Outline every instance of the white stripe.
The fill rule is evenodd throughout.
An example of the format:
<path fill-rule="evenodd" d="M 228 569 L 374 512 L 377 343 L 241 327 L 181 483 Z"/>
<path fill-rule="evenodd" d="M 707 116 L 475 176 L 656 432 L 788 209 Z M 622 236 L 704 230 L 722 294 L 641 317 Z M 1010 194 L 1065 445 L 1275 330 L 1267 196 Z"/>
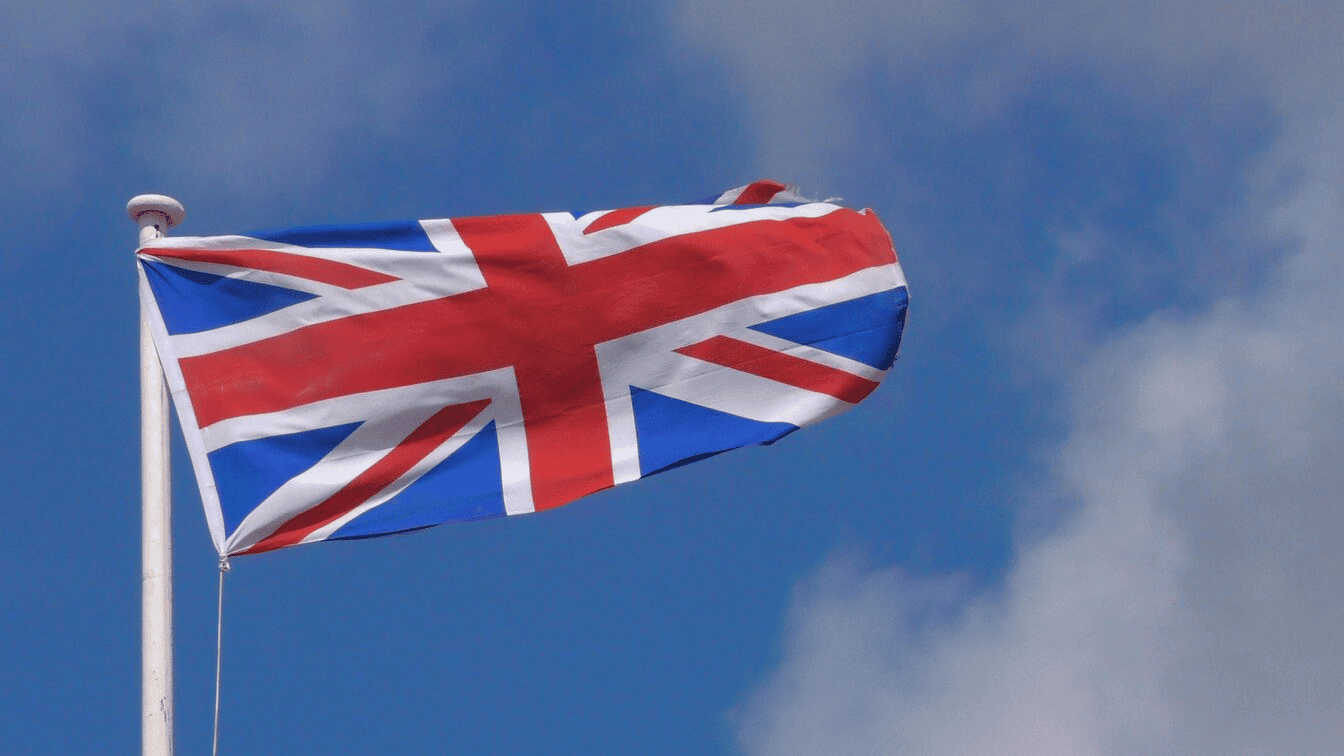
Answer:
<path fill-rule="evenodd" d="M 305 326 L 337 320 L 353 315 L 386 310 L 484 288 L 486 282 L 474 258 L 448 221 L 426 221 L 421 224 L 440 253 L 354 248 L 313 250 L 243 237 L 173 237 L 173 244 L 154 246 L 193 249 L 269 249 L 322 260 L 333 260 L 393 276 L 399 280 L 350 290 L 298 277 L 230 266 L 154 257 L 159 262 L 192 270 L 199 270 L 321 295 L 254 319 L 201 333 L 173 336 L 175 353 L 182 357 L 198 356 L 280 335 Z"/>
<path fill-rule="evenodd" d="M 641 475 L 638 442 L 632 400 L 627 384 L 623 392 L 617 392 L 608 398 L 605 403 L 611 447 L 614 483 L 619 484 L 639 479 Z M 609 384 L 604 375 L 603 385 L 605 392 Z"/>
<path fill-rule="evenodd" d="M 442 295 L 407 281 L 397 281 L 352 291 L 341 290 L 316 299 L 308 300 L 256 318 L 204 332 L 172 336 L 176 352 L 183 357 L 199 356 L 285 334 L 306 326 L 343 319 L 350 316 L 389 309 L 438 298 Z"/>
<path fill-rule="evenodd" d="M 362 421 L 380 414 L 388 407 L 428 407 L 436 411 L 447 405 L 464 403 L 484 398 L 492 398 L 503 390 L 513 390 L 512 375 L 497 370 L 482 373 L 331 398 L 276 412 L 235 417 L 222 420 L 202 429 L 206 450 L 213 451 L 233 443 Z"/>
<path fill-rule="evenodd" d="M 509 515 L 525 514 L 536 511 L 532 493 L 530 460 L 520 396 L 512 366 L 501 370 L 507 372 L 512 390 L 494 397 L 494 412 L 497 419 L 497 429 L 501 460 L 501 470 L 505 509 Z"/>
<path fill-rule="evenodd" d="M 677 365 L 676 378 L 661 386 L 650 388 L 659 394 L 760 422 L 785 423 L 800 427 L 816 423 L 850 409 L 853 405 L 828 395 L 785 384 L 730 368 L 674 354 L 685 365 Z"/>
<path fill-rule="evenodd" d="M 728 205 L 732 205 L 751 184 L 730 190 L 719 195 L 712 204 L 717 206 Z"/>
<path fill-rule="evenodd" d="M 898 266 L 891 264 L 863 270 L 833 281 L 799 286 L 791 290 L 744 299 L 701 314 L 598 345 L 595 349 L 602 378 L 615 482 L 626 482 L 640 478 L 638 441 L 629 388 L 635 386 L 689 402 L 760 421 L 807 425 L 843 411 L 852 405 L 831 397 L 677 354 L 674 350 L 720 335 L 726 335 L 879 382 L 886 372 L 841 356 L 751 330 L 749 326 L 903 286 L 905 280 Z"/>
<path fill-rule="evenodd" d="M 207 462 L 205 446 L 197 425 L 194 408 L 187 392 L 177 355 L 173 353 L 161 313 L 148 282 L 143 266 L 137 266 L 141 296 L 155 305 L 147 309 L 146 315 L 178 418 L 200 493 L 209 532 L 219 555 L 225 554 L 224 547 L 225 530 L 216 487 Z"/>
<path fill-rule="evenodd" d="M 685 205 L 656 207 L 639 216 L 636 221 L 587 234 L 582 231 L 601 214 L 590 213 L 577 220 L 567 213 L 542 213 L 543 217 L 550 227 L 568 264 L 574 265 L 622 253 L 643 245 L 690 233 L 719 229 L 741 224 L 767 220 L 785 221 L 793 219 L 822 217 L 843 208 L 825 203 L 815 203 L 794 207 L 765 206 L 726 210 L 714 205 Z"/>
<path fill-rule="evenodd" d="M 461 238 L 451 219 L 420 220 L 420 225 L 438 251 L 449 258 L 470 260 L 474 265 L 474 254 Z"/>
<path fill-rule="evenodd" d="M 724 335 L 782 353 L 849 373 L 873 381 L 881 381 L 888 372 L 837 354 L 812 347 L 798 344 L 747 327 L 737 329 Z"/>
<path fill-rule="evenodd" d="M 156 256 L 142 252 L 142 257 L 163 265 L 220 276 L 237 280 L 242 280 L 289 289 L 321 296 L 346 291 L 343 287 L 324 283 L 301 277 L 225 264 Z"/>

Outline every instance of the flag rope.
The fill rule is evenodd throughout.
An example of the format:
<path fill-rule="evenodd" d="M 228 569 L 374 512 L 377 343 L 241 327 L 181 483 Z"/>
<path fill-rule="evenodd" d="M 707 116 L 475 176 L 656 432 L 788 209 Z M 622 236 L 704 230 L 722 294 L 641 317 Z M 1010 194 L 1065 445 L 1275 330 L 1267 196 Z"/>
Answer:
<path fill-rule="evenodd" d="M 218 601 L 217 616 L 217 644 L 213 739 L 212 752 L 213 756 L 218 756 L 219 750 L 219 735 L 222 659 L 222 623 L 224 576 L 231 568 L 227 556 L 221 556 L 219 563 Z"/>

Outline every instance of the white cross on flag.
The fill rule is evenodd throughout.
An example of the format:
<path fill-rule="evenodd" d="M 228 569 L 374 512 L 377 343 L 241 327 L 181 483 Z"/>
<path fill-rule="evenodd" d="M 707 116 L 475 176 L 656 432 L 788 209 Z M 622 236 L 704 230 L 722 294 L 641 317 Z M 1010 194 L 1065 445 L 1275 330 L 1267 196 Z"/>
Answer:
<path fill-rule="evenodd" d="M 288 229 L 240 236 L 161 238 L 137 252 L 150 325 L 198 478 L 212 538 L 221 555 L 261 552 L 301 543 L 385 535 L 439 524 L 554 508 L 581 496 L 741 446 L 771 443 L 794 430 L 846 410 L 872 392 L 895 359 L 906 314 L 906 284 L 889 236 L 873 213 L 803 199 L 783 184 L 763 180 L 699 204 Z"/>

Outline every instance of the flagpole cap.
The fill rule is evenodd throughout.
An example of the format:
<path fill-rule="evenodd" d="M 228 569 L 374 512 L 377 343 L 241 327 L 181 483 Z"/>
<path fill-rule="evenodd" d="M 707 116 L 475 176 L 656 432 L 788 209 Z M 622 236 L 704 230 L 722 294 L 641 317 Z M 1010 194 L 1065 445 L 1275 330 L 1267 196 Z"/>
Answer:
<path fill-rule="evenodd" d="M 146 214 L 155 213 L 160 215 L 165 219 L 167 228 L 178 225 L 186 215 L 186 211 L 181 203 L 168 196 L 153 194 L 144 194 L 132 198 L 127 205 L 127 212 L 130 217 L 142 225 L 146 225 L 142 219 Z"/>

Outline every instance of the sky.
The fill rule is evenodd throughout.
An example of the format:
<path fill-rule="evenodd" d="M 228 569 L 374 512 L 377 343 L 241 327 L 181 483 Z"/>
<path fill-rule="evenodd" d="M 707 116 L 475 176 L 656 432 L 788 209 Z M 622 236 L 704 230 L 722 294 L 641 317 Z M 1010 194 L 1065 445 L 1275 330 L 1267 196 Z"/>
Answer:
<path fill-rule="evenodd" d="M 1326 2 L 793 1 L 620 3 L 146 2 L 51 2 L 0 7 L 0 82 L 1 302 L 5 528 L 0 533 L 0 752 L 22 754 L 133 753 L 140 743 L 137 317 L 130 196 L 169 193 L 188 208 L 180 234 L 209 235 L 283 226 L 613 207 L 695 200 L 767 176 L 877 212 L 891 231 L 912 290 L 903 354 L 881 389 L 852 411 L 765 448 L 740 450 L 540 514 L 236 558 L 224 594 L 221 753 L 1064 754 L 1331 754 L 1344 752 L 1344 509 L 1344 256 L 1343 6 Z M 175 442 L 176 742 L 179 753 L 209 752 L 214 686 L 216 562 L 180 439 Z"/>

